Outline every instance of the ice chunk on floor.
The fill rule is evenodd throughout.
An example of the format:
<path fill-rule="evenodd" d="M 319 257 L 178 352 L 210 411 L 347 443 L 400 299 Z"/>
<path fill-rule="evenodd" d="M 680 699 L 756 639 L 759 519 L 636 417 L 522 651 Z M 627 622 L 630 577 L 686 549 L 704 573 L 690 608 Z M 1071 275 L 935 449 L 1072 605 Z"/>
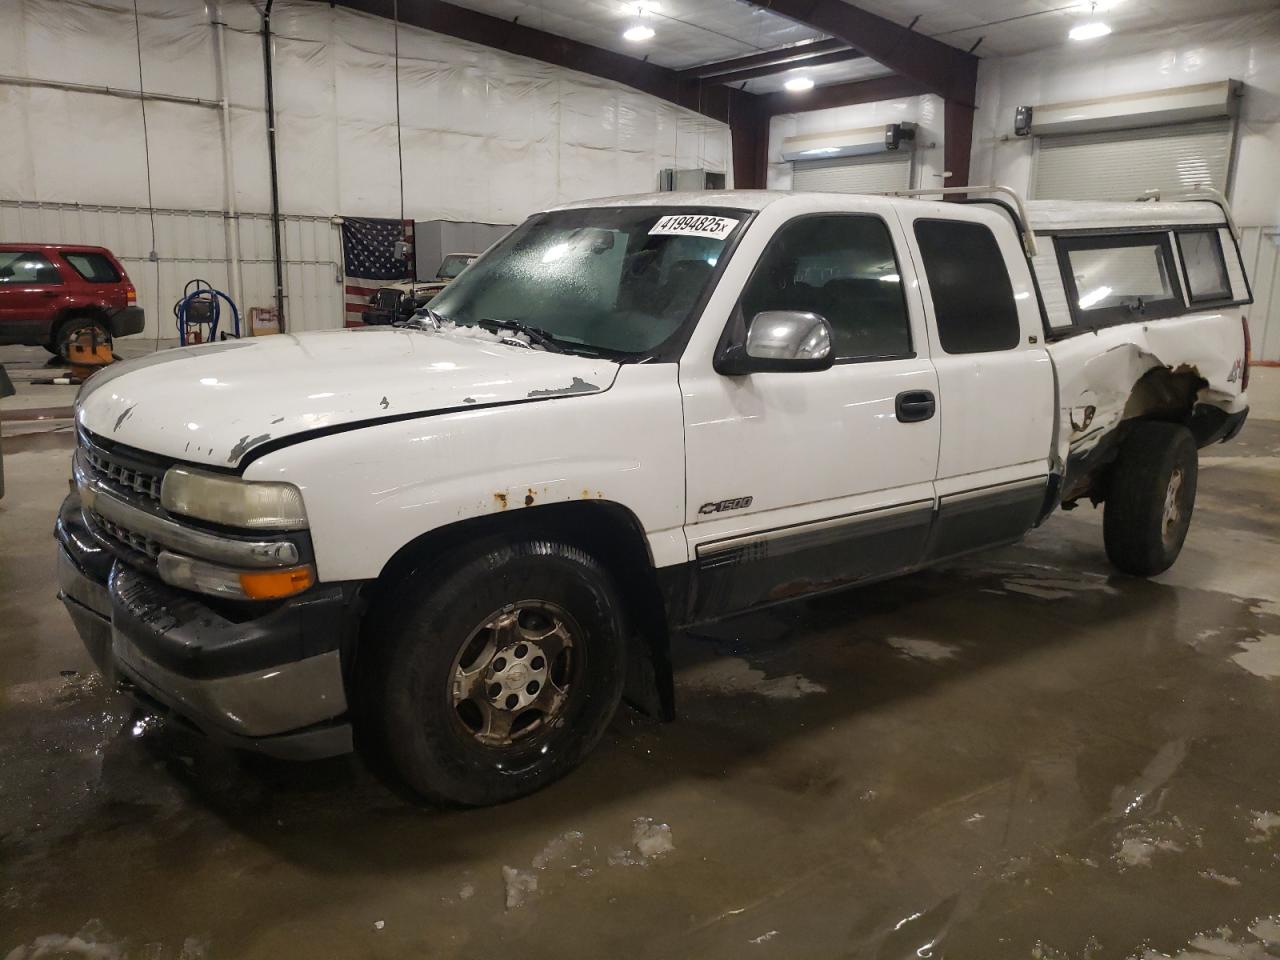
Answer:
<path fill-rule="evenodd" d="M 1221 883 L 1228 886 L 1235 887 L 1241 886 L 1241 881 L 1234 877 L 1223 874 L 1214 869 L 1210 868 L 1200 872 L 1199 876 L 1205 879 Z"/>
<path fill-rule="evenodd" d="M 738 657 L 725 657 L 692 667 L 681 672 L 678 678 L 679 685 L 687 688 L 712 690 L 723 693 L 752 693 L 775 699 L 797 699 L 807 695 L 827 692 L 825 687 L 798 674 L 791 674 L 767 679 L 763 670 L 753 668 L 745 659 Z"/>
<path fill-rule="evenodd" d="M 1273 832 L 1280 829 L 1280 814 L 1268 811 L 1253 811 L 1253 817 L 1251 824 L 1256 833 L 1254 837 L 1249 838 L 1250 843 L 1260 843 L 1268 840 Z"/>
<path fill-rule="evenodd" d="M 886 642 L 896 650 L 909 658 L 934 662 L 938 662 L 955 659 L 960 650 L 959 647 L 930 640 L 899 637 L 889 637 Z"/>
<path fill-rule="evenodd" d="M 757 937 L 749 939 L 749 942 L 753 944 L 761 944 L 769 941 L 778 935 L 778 930 L 771 930 Z"/>
<path fill-rule="evenodd" d="M 1128 838 L 1122 842 L 1116 856 L 1125 866 L 1150 866 L 1152 856 L 1156 851 L 1175 852 L 1182 852 L 1184 848 L 1171 840 L 1160 840 L 1156 841 L 1142 838 Z"/>
<path fill-rule="evenodd" d="M 473 897 L 475 893 L 475 886 L 471 883 L 464 883 L 459 892 L 459 899 L 463 901 L 467 900 Z"/>
<path fill-rule="evenodd" d="M 650 818 L 637 818 L 633 823 L 633 843 L 642 856 L 647 859 L 662 856 L 675 850 L 670 826 L 665 823 L 656 823 Z"/>
<path fill-rule="evenodd" d="M 28 945 L 20 945 L 8 953 L 4 960 L 72 960 L 124 960 L 126 953 L 123 943 L 108 940 L 101 921 L 94 919 L 87 922 L 75 935 L 49 934 L 37 937 Z"/>
<path fill-rule="evenodd" d="M 570 830 L 552 839 L 544 847 L 532 860 L 532 866 L 538 870 L 544 870 L 552 863 L 567 856 L 581 848 L 584 836 L 581 831 Z"/>
<path fill-rule="evenodd" d="M 524 871 L 504 865 L 502 871 L 505 887 L 505 902 L 507 910 L 519 908 L 537 891 L 538 883 L 536 875 L 528 871 Z"/>

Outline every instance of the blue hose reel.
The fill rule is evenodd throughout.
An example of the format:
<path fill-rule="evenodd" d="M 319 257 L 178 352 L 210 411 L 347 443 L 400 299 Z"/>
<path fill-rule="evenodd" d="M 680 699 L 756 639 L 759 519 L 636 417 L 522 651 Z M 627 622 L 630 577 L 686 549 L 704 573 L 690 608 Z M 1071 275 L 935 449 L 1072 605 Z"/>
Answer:
<path fill-rule="evenodd" d="M 232 333 L 222 332 L 222 340 L 229 335 L 237 339 L 241 337 L 240 316 L 236 303 L 226 294 L 214 288 L 207 281 L 195 279 L 185 284 L 183 297 L 173 306 L 180 344 L 184 346 L 193 343 L 211 342 L 218 338 L 218 329 L 223 300 L 230 307 L 232 320 Z"/>

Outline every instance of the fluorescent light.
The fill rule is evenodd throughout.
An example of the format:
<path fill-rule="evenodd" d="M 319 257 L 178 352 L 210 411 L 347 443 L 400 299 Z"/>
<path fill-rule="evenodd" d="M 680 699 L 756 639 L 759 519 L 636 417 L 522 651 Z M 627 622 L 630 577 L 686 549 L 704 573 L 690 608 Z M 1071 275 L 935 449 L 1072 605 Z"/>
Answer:
<path fill-rule="evenodd" d="M 631 42 L 641 42 L 646 41 L 654 37 L 655 33 L 653 29 L 642 23 L 636 23 L 625 31 L 623 34 L 624 39 Z"/>
<path fill-rule="evenodd" d="M 784 84 L 785 89 L 792 92 L 802 92 L 810 90 L 814 87 L 814 81 L 807 77 L 799 76 L 788 80 Z"/>
<path fill-rule="evenodd" d="M 1112 292 L 1112 288 L 1104 285 L 1097 288 L 1079 298 L 1078 305 L 1080 309 L 1088 309 L 1094 306 L 1109 296 Z"/>
<path fill-rule="evenodd" d="M 1099 38 L 1110 34 L 1113 30 L 1108 24 L 1099 21 L 1079 25 L 1073 28 L 1069 32 L 1070 39 L 1080 41 Z"/>
<path fill-rule="evenodd" d="M 884 274 L 878 278 L 881 282 L 898 283 L 900 282 L 900 275 L 896 273 Z"/>

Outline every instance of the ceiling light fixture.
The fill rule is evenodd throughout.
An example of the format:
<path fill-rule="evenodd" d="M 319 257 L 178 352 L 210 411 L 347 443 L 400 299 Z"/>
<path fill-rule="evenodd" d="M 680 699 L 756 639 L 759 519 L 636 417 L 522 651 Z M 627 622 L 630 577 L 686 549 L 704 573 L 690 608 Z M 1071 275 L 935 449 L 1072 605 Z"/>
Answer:
<path fill-rule="evenodd" d="M 804 92 L 810 90 L 814 87 L 814 81 L 808 77 L 798 76 L 785 81 L 784 85 L 785 89 L 791 92 Z"/>
<path fill-rule="evenodd" d="M 655 35 L 655 31 L 645 23 L 645 18 L 657 13 L 661 6 L 653 0 L 642 0 L 642 2 L 633 2 L 625 4 L 625 8 L 630 15 L 635 18 L 623 33 L 623 38 L 629 42 L 638 43 L 652 39 Z"/>
<path fill-rule="evenodd" d="M 1109 35 L 1113 29 L 1107 24 L 1100 21 L 1077 25 L 1069 31 L 1069 39 L 1080 41 L 1094 39 Z"/>

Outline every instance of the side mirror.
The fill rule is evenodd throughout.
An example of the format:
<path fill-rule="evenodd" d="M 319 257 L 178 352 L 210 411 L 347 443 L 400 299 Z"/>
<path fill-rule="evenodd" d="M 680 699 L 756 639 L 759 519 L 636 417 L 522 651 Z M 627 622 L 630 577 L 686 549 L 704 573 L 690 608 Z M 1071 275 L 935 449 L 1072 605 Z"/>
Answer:
<path fill-rule="evenodd" d="M 717 353 L 714 366 L 718 373 L 729 376 L 740 376 L 758 372 L 820 371 L 831 367 L 834 359 L 830 326 L 824 318 L 814 313 L 798 311 L 765 311 L 755 315 L 747 327 L 744 342 L 724 344 Z"/>

